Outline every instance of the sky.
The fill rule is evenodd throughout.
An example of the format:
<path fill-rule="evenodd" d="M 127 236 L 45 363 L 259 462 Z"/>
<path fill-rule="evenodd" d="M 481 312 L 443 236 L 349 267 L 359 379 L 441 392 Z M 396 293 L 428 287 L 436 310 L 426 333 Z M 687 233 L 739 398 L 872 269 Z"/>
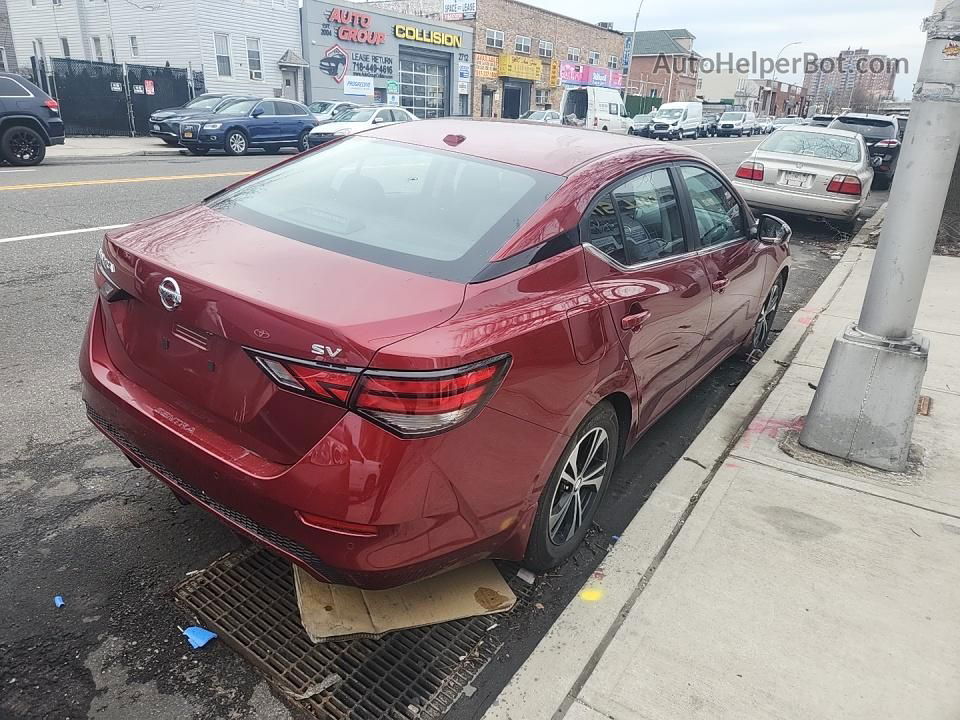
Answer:
<path fill-rule="evenodd" d="M 719 51 L 725 59 L 728 53 L 748 57 L 754 52 L 774 59 L 784 45 L 798 40 L 801 44 L 788 49 L 783 57 L 802 57 L 804 53 L 815 53 L 821 57 L 835 56 L 842 49 L 864 47 L 875 53 L 909 60 L 909 73 L 898 77 L 894 91 L 900 99 L 910 99 L 925 41 L 921 26 L 923 19 L 932 12 L 935 0 L 734 0 L 643 0 L 637 30 L 686 28 L 695 36 L 694 49 L 702 55 L 714 56 Z M 612 21 L 616 30 L 632 31 L 638 0 L 524 0 L 530 4 L 593 22 Z M 802 82 L 802 75 L 778 74 L 778 80 Z"/>

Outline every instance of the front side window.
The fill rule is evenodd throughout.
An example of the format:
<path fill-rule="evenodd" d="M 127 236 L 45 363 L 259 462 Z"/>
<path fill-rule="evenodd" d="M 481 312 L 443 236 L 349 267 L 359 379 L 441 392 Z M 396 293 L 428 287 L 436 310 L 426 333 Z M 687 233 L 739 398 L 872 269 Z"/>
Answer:
<path fill-rule="evenodd" d="M 710 172 L 700 168 L 687 166 L 682 168 L 681 172 L 688 189 L 697 225 L 701 246 L 711 246 L 738 239 L 743 236 L 744 218 L 741 207 L 731 192 L 720 179 Z"/>
<path fill-rule="evenodd" d="M 275 116 L 280 114 L 274 102 L 272 101 L 262 101 L 258 104 L 256 109 L 262 111 L 262 116 Z"/>
<path fill-rule="evenodd" d="M 489 47 L 502 49 L 504 42 L 504 34 L 502 31 L 487 29 L 486 32 L 486 46 Z"/>
<path fill-rule="evenodd" d="M 206 201 L 213 210 L 267 231 L 314 246 L 383 265 L 458 282 L 469 282 L 484 268 L 496 252 L 565 180 L 561 176 L 404 143 L 354 136 L 276 168 Z"/>
<path fill-rule="evenodd" d="M 539 45 L 539 56 L 545 58 L 551 58 L 553 55 L 553 43 L 545 40 L 540 40 Z"/>
<path fill-rule="evenodd" d="M 215 50 L 218 74 L 220 77 L 228 77 L 232 76 L 232 65 L 231 60 L 229 35 L 222 33 L 217 33 L 214 35 L 215 43 Z"/>
<path fill-rule="evenodd" d="M 567 61 L 578 62 L 580 61 L 580 48 L 576 47 L 568 47 L 567 54 Z"/>
<path fill-rule="evenodd" d="M 389 110 L 380 110 L 375 119 L 376 122 L 383 123 L 392 122 L 392 112 Z"/>
<path fill-rule="evenodd" d="M 247 37 L 247 51 L 249 75 L 251 80 L 262 80 L 263 76 L 261 58 L 261 50 L 260 39 L 255 37 Z"/>
<path fill-rule="evenodd" d="M 515 47 L 516 52 L 521 53 L 529 54 L 531 49 L 531 38 L 524 36 L 516 36 Z"/>
<path fill-rule="evenodd" d="M 242 99 L 227 102 L 221 105 L 214 111 L 216 114 L 239 115 L 248 115 L 260 102 L 255 99 Z"/>
<path fill-rule="evenodd" d="M 614 189 L 612 194 L 619 217 L 623 227 L 624 250 L 628 266 L 665 258 L 686 252 L 680 212 L 668 171 L 660 169 L 635 177 Z"/>

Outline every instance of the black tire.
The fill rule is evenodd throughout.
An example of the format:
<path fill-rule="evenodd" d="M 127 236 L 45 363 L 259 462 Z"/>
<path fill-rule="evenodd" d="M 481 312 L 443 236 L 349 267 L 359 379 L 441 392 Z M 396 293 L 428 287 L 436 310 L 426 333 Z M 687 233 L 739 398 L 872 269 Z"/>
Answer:
<path fill-rule="evenodd" d="M 207 155 L 210 151 L 210 149 L 205 147 L 187 147 L 188 153 L 194 156 L 203 156 Z"/>
<path fill-rule="evenodd" d="M 610 483 L 618 457 L 620 427 L 616 412 L 608 402 L 602 402 L 593 408 L 570 439 L 543 490 L 531 532 L 524 560 L 524 566 L 536 572 L 541 572 L 559 565 L 576 551 L 591 526 L 598 507 Z M 576 472 L 577 478 L 572 480 L 571 462 L 582 464 L 582 472 Z M 593 457 L 589 457 L 594 437 L 601 437 L 601 445 L 596 448 Z M 587 483 L 580 484 L 583 478 L 598 478 L 598 485 Z M 599 459 L 601 451 L 603 455 L 602 466 Z"/>
<path fill-rule="evenodd" d="M 162 137 L 161 139 L 166 145 L 171 146 L 175 146 L 179 145 L 179 141 L 175 138 Z"/>
<path fill-rule="evenodd" d="M 0 155 L 12 166 L 32 166 L 40 164 L 45 157 L 46 149 L 46 144 L 42 136 L 35 130 L 27 126 L 14 126 L 7 129 L 0 138 Z"/>
<path fill-rule="evenodd" d="M 745 343 L 741 350 L 741 354 L 745 357 L 764 352 L 769 345 L 771 332 L 778 309 L 783 296 L 784 284 L 784 278 L 782 274 L 776 279 L 762 305 L 750 337 Z"/>
<path fill-rule="evenodd" d="M 302 153 L 310 149 L 309 142 L 309 130 L 303 130 L 298 139 L 297 150 Z"/>
<path fill-rule="evenodd" d="M 249 139 L 243 131 L 234 129 L 228 132 L 225 137 L 224 144 L 224 149 L 227 154 L 232 156 L 245 155 L 249 149 Z"/>

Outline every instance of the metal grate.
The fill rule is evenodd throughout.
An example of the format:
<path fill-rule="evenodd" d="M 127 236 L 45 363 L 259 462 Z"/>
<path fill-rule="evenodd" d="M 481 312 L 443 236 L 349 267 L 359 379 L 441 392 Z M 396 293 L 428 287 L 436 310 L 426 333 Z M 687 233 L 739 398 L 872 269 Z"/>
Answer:
<path fill-rule="evenodd" d="M 363 720 L 440 719 L 498 650 L 503 644 L 490 630 L 503 616 L 476 617 L 391 633 L 381 638 L 313 644 L 302 629 L 290 564 L 262 549 L 253 546 L 220 560 L 175 588 L 178 602 L 246 658 L 292 700 L 323 720 Z M 519 612 L 530 596 L 531 588 L 515 578 L 515 567 L 504 568 L 519 601 L 510 614 Z M 335 674 L 341 679 L 335 685 L 307 699 L 297 699 Z"/>

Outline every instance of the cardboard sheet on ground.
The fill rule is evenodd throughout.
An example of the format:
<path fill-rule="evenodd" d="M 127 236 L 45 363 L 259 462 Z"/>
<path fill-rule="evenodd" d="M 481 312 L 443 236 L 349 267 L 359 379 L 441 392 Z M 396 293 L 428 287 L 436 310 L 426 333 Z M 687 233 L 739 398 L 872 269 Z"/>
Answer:
<path fill-rule="evenodd" d="M 302 625 L 314 643 L 360 637 L 378 637 L 390 631 L 427 625 L 475 616 L 495 614 L 510 610 L 516 602 L 516 597 L 492 561 L 484 561 L 394 589 L 374 591 L 320 582 L 294 564 L 294 576 Z"/>

